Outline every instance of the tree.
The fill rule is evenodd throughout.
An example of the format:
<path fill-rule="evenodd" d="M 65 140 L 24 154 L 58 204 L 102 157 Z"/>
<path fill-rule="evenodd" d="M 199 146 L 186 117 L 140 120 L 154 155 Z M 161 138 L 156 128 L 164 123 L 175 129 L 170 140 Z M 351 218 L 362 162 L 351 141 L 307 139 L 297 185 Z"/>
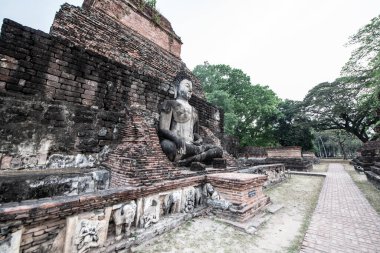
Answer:
<path fill-rule="evenodd" d="M 369 23 L 363 27 L 355 34 L 351 36 L 348 45 L 356 46 L 355 50 L 351 53 L 351 57 L 342 69 L 342 76 L 349 77 L 354 77 L 355 79 L 360 81 L 361 85 L 368 88 L 372 88 L 372 92 L 380 95 L 380 25 L 380 15 L 376 16 Z M 378 121 L 376 126 L 380 127 L 380 122 Z M 375 135 L 374 139 L 380 137 Z"/>
<path fill-rule="evenodd" d="M 361 142 L 357 138 L 351 134 L 343 130 L 328 130 L 324 131 L 315 133 L 315 145 L 318 153 L 320 157 L 334 157 L 342 155 L 345 160 L 349 157 L 353 158 L 357 149 L 361 146 Z"/>
<path fill-rule="evenodd" d="M 351 77 L 343 77 L 337 79 L 331 83 L 326 82 L 318 85 L 309 91 L 304 100 L 304 109 L 305 113 L 312 122 L 314 127 L 318 130 L 322 130 L 341 129 L 353 134 L 363 142 L 367 142 L 374 133 L 373 128 L 379 119 L 376 114 L 376 110 L 380 105 L 375 92 L 376 87 L 364 85 L 359 78 Z"/>
<path fill-rule="evenodd" d="M 377 95 L 379 91 L 380 83 L 380 15 L 371 20 L 371 22 L 360 29 L 357 33 L 350 37 L 349 45 L 355 45 L 356 49 L 351 53 L 351 57 L 342 69 L 342 76 L 331 83 L 322 83 L 311 89 L 304 100 L 306 113 L 315 124 L 318 130 L 337 129 L 344 130 L 356 136 L 363 142 L 375 137 L 373 129 L 379 122 L 379 118 L 376 114 L 376 109 L 380 107 Z"/>
<path fill-rule="evenodd" d="M 276 137 L 280 145 L 285 146 L 301 146 L 303 151 L 309 151 L 314 149 L 313 142 L 314 137 L 312 131 L 309 120 L 306 117 L 302 112 L 302 102 L 298 101 L 286 100 L 279 103 L 279 108 L 280 114 L 279 114 L 276 132 Z"/>
<path fill-rule="evenodd" d="M 242 70 L 233 68 L 227 65 L 212 65 L 206 62 L 202 65 L 199 65 L 194 68 L 193 72 L 200 80 L 208 101 L 222 108 L 225 112 L 225 129 L 226 133 L 239 137 L 241 145 L 257 145 L 268 146 L 276 143 L 273 126 L 278 113 L 277 106 L 280 100 L 273 91 L 266 86 L 256 85 L 252 85 L 249 76 L 245 74 Z"/>
<path fill-rule="evenodd" d="M 371 20 L 370 23 L 361 28 L 357 33 L 350 37 L 348 45 L 353 45 L 357 48 L 351 53 L 351 57 L 345 65 L 342 70 L 342 76 L 353 76 L 361 79 L 369 85 L 375 85 L 379 86 L 380 78 L 379 80 L 380 70 L 380 15 Z"/>

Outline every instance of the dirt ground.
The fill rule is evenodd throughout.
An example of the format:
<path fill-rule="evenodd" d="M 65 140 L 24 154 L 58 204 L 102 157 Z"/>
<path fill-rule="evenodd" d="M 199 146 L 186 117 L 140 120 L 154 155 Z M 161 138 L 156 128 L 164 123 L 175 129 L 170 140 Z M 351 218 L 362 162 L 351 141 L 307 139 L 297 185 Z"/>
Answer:
<path fill-rule="evenodd" d="M 270 219 L 253 235 L 247 234 L 232 227 L 218 221 L 212 216 L 198 218 L 188 222 L 177 229 L 160 236 L 132 250 L 137 253 L 162 252 L 173 253 L 182 252 L 186 253 L 195 252 L 216 252 L 220 253 L 237 252 L 253 252 L 257 253 L 264 252 L 297 252 L 302 241 L 318 198 L 324 178 L 294 175 L 283 183 L 266 190 L 273 203 L 277 204 L 281 204 L 285 207 L 274 214 L 267 214 Z M 315 165 L 315 171 L 322 171 L 326 169 L 327 164 Z"/>

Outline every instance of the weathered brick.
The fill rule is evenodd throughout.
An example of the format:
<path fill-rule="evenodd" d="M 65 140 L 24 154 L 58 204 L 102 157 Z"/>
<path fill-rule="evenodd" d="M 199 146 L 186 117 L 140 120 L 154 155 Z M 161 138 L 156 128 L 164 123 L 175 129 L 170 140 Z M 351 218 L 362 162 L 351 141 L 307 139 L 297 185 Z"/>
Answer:
<path fill-rule="evenodd" d="M 59 78 L 60 77 L 49 74 L 45 74 L 45 78 L 48 80 L 56 82 L 59 82 Z"/>
<path fill-rule="evenodd" d="M 70 74 L 65 72 L 62 72 L 61 75 L 61 77 L 71 80 L 74 80 L 75 79 L 75 75 Z"/>

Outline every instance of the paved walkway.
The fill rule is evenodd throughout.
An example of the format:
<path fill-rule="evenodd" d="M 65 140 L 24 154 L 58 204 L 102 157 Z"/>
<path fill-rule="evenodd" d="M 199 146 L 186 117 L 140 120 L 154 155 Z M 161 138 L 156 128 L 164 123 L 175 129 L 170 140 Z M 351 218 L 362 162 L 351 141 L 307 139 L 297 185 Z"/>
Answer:
<path fill-rule="evenodd" d="M 344 169 L 341 164 L 330 164 L 322 190 L 320 194 L 317 206 L 306 234 L 302 246 L 301 253 L 322 252 L 343 252 L 341 253 L 358 252 L 380 252 L 380 217 L 372 207 Z"/>

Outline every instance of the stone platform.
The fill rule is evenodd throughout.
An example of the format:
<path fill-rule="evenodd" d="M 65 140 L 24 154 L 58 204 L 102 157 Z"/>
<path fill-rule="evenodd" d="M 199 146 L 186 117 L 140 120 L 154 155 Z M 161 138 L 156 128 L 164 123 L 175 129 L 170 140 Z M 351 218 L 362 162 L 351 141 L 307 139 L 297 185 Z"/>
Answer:
<path fill-rule="evenodd" d="M 361 172 L 366 171 L 371 171 L 371 166 L 373 166 L 375 162 L 380 162 L 380 141 L 367 141 L 360 149 L 360 155 L 352 160 L 352 163 L 357 171 Z"/>
<path fill-rule="evenodd" d="M 283 164 L 269 164 L 267 165 L 262 165 L 249 167 L 245 169 L 239 170 L 238 169 L 238 173 L 259 174 L 267 175 L 268 176 L 268 180 L 264 183 L 264 187 L 267 187 L 281 182 L 286 179 L 285 169 L 285 165 Z"/>
<path fill-rule="evenodd" d="M 218 216 L 236 221 L 243 222 L 252 217 L 265 207 L 270 201 L 269 197 L 265 196 L 262 190 L 265 181 L 267 180 L 268 176 L 264 175 L 236 173 L 221 173 L 219 174 L 215 174 L 207 175 L 207 180 L 219 193 L 221 198 L 229 201 L 232 205 L 228 210 L 216 209 L 215 212 Z"/>
<path fill-rule="evenodd" d="M 376 187 L 380 190 L 380 162 L 376 162 L 372 165 L 374 166 L 371 166 L 369 171 L 365 171 L 365 175 L 366 175 L 368 180 Z"/>

